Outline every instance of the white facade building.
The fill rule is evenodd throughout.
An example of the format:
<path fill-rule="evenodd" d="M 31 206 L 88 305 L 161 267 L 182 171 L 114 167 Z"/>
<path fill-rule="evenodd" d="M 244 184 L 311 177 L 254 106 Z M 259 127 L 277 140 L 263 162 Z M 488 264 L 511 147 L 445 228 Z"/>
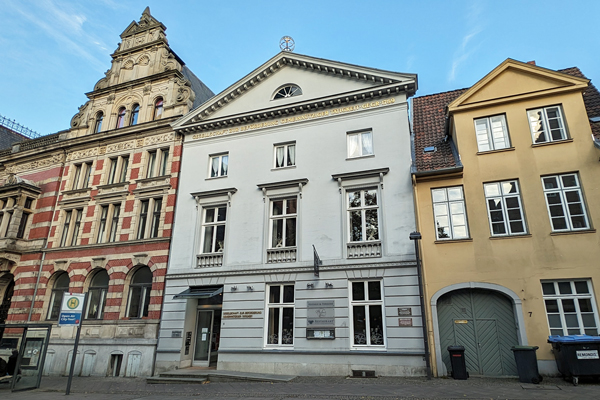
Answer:
<path fill-rule="evenodd" d="M 283 51 L 175 123 L 173 128 L 184 136 L 183 156 L 155 371 L 178 368 L 214 365 L 224 370 L 312 375 L 350 375 L 355 371 L 374 371 L 378 375 L 423 375 L 425 368 L 414 246 L 408 235 L 415 227 L 410 170 L 411 161 L 407 98 L 416 92 L 417 76 L 361 67 Z M 316 273 L 315 250 L 322 261 Z"/>

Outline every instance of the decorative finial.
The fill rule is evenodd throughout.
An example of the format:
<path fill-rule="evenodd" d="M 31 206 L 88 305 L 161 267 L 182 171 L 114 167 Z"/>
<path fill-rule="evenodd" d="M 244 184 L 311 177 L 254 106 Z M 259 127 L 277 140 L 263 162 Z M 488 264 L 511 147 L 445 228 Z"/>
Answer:
<path fill-rule="evenodd" d="M 280 43 L 279 44 L 282 51 L 287 51 L 291 52 L 293 51 L 295 47 L 295 43 L 292 37 L 289 36 L 285 36 L 280 39 Z"/>
<path fill-rule="evenodd" d="M 142 15 L 151 15 L 149 6 L 147 6 L 143 12 Z"/>

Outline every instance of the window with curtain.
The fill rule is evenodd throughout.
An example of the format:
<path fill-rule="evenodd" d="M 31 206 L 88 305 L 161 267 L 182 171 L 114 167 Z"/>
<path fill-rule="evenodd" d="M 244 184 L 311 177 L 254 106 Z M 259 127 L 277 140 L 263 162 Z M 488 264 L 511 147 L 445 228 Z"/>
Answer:
<path fill-rule="evenodd" d="M 284 144 L 274 146 L 274 168 L 283 168 L 288 167 L 295 166 L 295 149 L 296 145 L 294 141 L 294 143 Z"/>
<path fill-rule="evenodd" d="M 125 107 L 121 107 L 118 112 L 116 127 L 116 128 L 120 128 L 124 127 L 125 121 L 126 110 Z"/>
<path fill-rule="evenodd" d="M 373 139 L 371 131 L 364 131 L 366 132 L 348 133 L 347 136 L 347 142 L 348 158 L 353 158 L 367 156 L 374 154 L 373 149 Z"/>

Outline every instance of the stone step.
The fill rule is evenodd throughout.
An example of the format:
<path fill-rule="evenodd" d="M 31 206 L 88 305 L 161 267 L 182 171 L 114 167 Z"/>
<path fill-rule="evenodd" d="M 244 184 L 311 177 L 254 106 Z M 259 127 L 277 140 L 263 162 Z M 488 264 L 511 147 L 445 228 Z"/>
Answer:
<path fill-rule="evenodd" d="M 156 379 L 200 379 L 218 382 L 247 381 L 272 382 L 286 382 L 290 381 L 296 377 L 291 375 L 262 374 L 257 373 L 230 371 L 204 370 L 192 369 L 180 369 L 178 370 L 161 373 L 159 377 L 153 377 Z"/>
<path fill-rule="evenodd" d="M 160 377 L 147 377 L 145 381 L 149 384 L 188 384 L 192 383 L 201 384 L 207 381 L 206 377 L 200 377 L 200 376 L 192 378 L 188 377 L 164 377 L 158 376 Z"/>

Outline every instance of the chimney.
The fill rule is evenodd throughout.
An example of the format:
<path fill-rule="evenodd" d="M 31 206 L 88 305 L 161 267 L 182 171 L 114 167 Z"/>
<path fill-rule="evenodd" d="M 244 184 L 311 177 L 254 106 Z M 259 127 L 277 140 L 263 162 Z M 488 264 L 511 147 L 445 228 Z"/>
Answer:
<path fill-rule="evenodd" d="M 536 64 L 535 60 L 531 60 L 533 61 L 528 61 L 527 64 L 530 64 L 535 66 Z"/>

